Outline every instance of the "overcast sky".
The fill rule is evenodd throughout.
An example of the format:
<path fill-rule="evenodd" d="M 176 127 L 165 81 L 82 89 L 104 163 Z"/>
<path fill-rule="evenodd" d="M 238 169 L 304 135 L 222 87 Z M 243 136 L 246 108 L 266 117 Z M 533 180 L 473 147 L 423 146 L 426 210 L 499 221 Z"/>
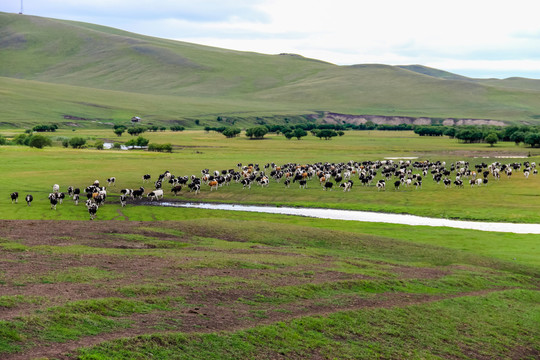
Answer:
<path fill-rule="evenodd" d="M 421 0 L 201 0 L 24 0 L 23 10 L 25 14 L 95 23 L 142 34 L 237 50 L 260 52 L 265 54 L 294 53 L 340 65 L 375 63 L 394 65 L 420 64 L 472 77 L 503 77 L 520 76 L 540 79 L 540 0 L 455 0 L 451 1 Z M 21 0 L 0 0 L 0 12 L 20 12 Z"/>

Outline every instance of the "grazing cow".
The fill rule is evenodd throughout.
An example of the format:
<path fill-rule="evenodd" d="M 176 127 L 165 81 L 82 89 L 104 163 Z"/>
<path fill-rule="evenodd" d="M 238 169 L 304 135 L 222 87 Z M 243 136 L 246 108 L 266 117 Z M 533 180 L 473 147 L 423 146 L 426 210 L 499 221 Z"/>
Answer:
<path fill-rule="evenodd" d="M 57 193 L 58 192 L 60 187 L 59 186 L 58 184 L 54 184 L 53 187 L 53 193 Z"/>
<path fill-rule="evenodd" d="M 189 189 L 190 187 L 190 192 L 194 191 L 195 193 L 196 194 L 200 192 L 200 185 L 199 183 L 195 183 L 193 182 L 188 185 Z"/>
<path fill-rule="evenodd" d="M 124 207 L 125 207 L 126 203 L 127 203 L 127 199 L 126 195 L 121 195 L 119 199 L 120 201 L 121 206 Z"/>
<path fill-rule="evenodd" d="M 74 188 L 73 191 L 73 195 L 71 196 L 75 197 L 76 195 L 78 198 L 81 192 L 80 188 Z"/>
<path fill-rule="evenodd" d="M 463 188 L 463 181 L 459 179 L 456 179 L 454 182 L 454 183 L 456 187 L 460 187 Z"/>
<path fill-rule="evenodd" d="M 73 200 L 76 206 L 77 204 L 78 206 L 79 198 L 79 194 L 74 194 L 73 196 Z"/>
<path fill-rule="evenodd" d="M 160 199 L 158 198 L 163 198 L 163 190 L 159 189 L 158 189 L 151 192 L 146 196 L 149 197 L 151 201 L 155 199 L 156 200 Z"/>
<path fill-rule="evenodd" d="M 267 187 L 269 184 L 269 179 L 266 177 L 264 177 L 258 181 L 258 184 L 262 187 Z M 299 180 L 302 181 L 306 181 L 304 180 Z"/>
<path fill-rule="evenodd" d="M 179 191 L 180 192 L 182 188 L 182 186 L 181 185 L 177 185 L 175 186 L 171 189 L 171 193 L 172 191 L 176 197 Z"/>
<path fill-rule="evenodd" d="M 385 180 L 382 180 L 382 179 L 378 181 L 376 185 L 378 190 L 378 191 L 383 190 L 385 190 Z"/>
<path fill-rule="evenodd" d="M 420 186 L 421 189 L 422 185 L 422 181 L 421 180 L 417 180 L 419 181 L 414 182 L 414 186 L 416 187 L 416 191 Z"/>
<path fill-rule="evenodd" d="M 299 187 L 304 189 L 307 188 L 307 180 L 303 179 L 301 180 L 299 180 Z"/>
<path fill-rule="evenodd" d="M 132 191 L 132 196 L 133 198 L 137 198 L 142 199 L 143 194 L 145 189 L 143 187 L 139 187 L 141 188 Z"/>
<path fill-rule="evenodd" d="M 323 189 L 324 190 L 325 190 L 329 189 L 331 192 L 333 185 L 333 183 L 328 181 L 326 182 L 325 183 Z"/>
<path fill-rule="evenodd" d="M 65 199 L 65 194 L 62 192 L 58 192 L 56 196 L 59 204 L 62 204 L 63 202 L 64 197 Z"/>
<path fill-rule="evenodd" d="M 50 193 L 48 197 L 49 201 L 50 199 L 51 209 L 52 209 L 56 210 L 56 206 L 58 202 L 57 200 L 56 193 Z"/>
<path fill-rule="evenodd" d="M 284 182 L 284 184 L 288 189 L 290 185 L 290 179 L 286 179 Z"/>
<path fill-rule="evenodd" d="M 163 181 L 159 180 L 155 182 L 155 189 L 161 189 L 162 187 L 162 182 Z"/>
<path fill-rule="evenodd" d="M 452 181 L 450 179 L 446 178 L 443 181 L 445 188 L 449 188 L 451 185 Z"/>
<path fill-rule="evenodd" d="M 14 192 L 10 194 L 11 200 L 12 204 L 13 202 L 18 203 L 18 196 L 19 196 L 18 192 Z"/>
<path fill-rule="evenodd" d="M 69 186 L 67 190 L 68 196 L 71 197 L 73 196 L 74 192 L 74 188 L 73 186 Z"/>
<path fill-rule="evenodd" d="M 150 174 L 146 174 L 142 176 L 143 182 L 143 183 L 145 182 L 149 182 L 151 178 L 151 175 Z"/>
<path fill-rule="evenodd" d="M 123 189 L 119 192 L 121 192 L 121 194 L 127 196 L 125 197 L 129 197 L 133 198 L 134 197 L 133 193 L 133 189 Z"/>
<path fill-rule="evenodd" d="M 348 181 L 340 184 L 340 187 L 342 187 L 345 189 L 342 191 L 347 192 L 345 191 L 350 191 L 351 187 L 352 189 L 353 183 L 351 180 Z"/>
<path fill-rule="evenodd" d="M 107 179 L 108 185 L 109 186 L 113 185 L 114 187 L 116 179 L 115 177 L 112 177 Z"/>
<path fill-rule="evenodd" d="M 27 194 L 29 195 L 26 195 L 25 199 L 27 203 L 28 206 L 30 206 L 30 205 L 33 200 L 33 196 L 31 194 Z"/>
<path fill-rule="evenodd" d="M 90 220 L 96 219 L 95 218 L 97 214 L 98 206 L 96 203 L 95 203 L 91 203 L 88 207 L 88 211 L 90 216 Z"/>
<path fill-rule="evenodd" d="M 401 186 L 401 182 L 400 180 L 396 180 L 394 183 L 395 190 L 399 190 L 400 184 Z"/>
<path fill-rule="evenodd" d="M 246 178 L 241 180 L 241 184 L 243 185 L 243 189 L 245 189 L 247 186 L 249 190 L 250 188 L 251 190 L 251 180 L 248 178 Z M 288 179 L 287 181 L 289 181 Z"/>
<path fill-rule="evenodd" d="M 210 187 L 211 192 L 213 189 L 217 190 L 219 185 L 218 181 L 214 180 L 213 180 L 208 183 L 208 184 Z"/>

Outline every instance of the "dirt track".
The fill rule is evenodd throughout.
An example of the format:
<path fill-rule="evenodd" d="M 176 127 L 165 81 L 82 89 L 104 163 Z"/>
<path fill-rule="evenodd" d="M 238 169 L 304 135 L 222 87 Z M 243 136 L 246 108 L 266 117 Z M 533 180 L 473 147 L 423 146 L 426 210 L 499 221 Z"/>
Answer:
<path fill-rule="evenodd" d="M 401 293 L 385 293 L 368 296 L 339 295 L 328 301 L 304 299 L 278 304 L 270 302 L 254 305 L 241 299 L 252 299 L 266 292 L 259 284 L 271 287 L 369 279 L 369 276 L 335 271 L 320 265 L 300 265 L 274 269 L 260 268 L 186 266 L 191 259 L 165 256 L 137 255 L 136 251 L 155 250 L 152 244 L 133 240 L 118 235 L 157 237 L 161 240 L 189 243 L 195 240 L 188 235 L 171 235 L 152 232 L 151 227 L 184 230 L 176 223 L 112 221 L 103 222 L 49 221 L 0 221 L 0 239 L 16 241 L 29 247 L 46 246 L 57 250 L 77 245 L 100 249 L 102 253 L 51 252 L 42 247 L 33 249 L 2 251 L 0 255 L 1 294 L 45 298 L 40 303 L 22 303 L 10 308 L 0 308 L 0 320 L 12 320 L 33 314 L 37 311 L 79 300 L 125 297 L 117 289 L 134 284 L 163 283 L 168 287 L 159 296 L 181 297 L 186 301 L 170 311 L 155 311 L 118 318 L 132 321 L 129 328 L 61 343 L 53 343 L 35 339 L 34 345 L 21 353 L 2 355 L 2 359 L 26 359 L 39 357 L 72 358 L 64 354 L 105 341 L 119 338 L 167 331 L 196 332 L 232 331 L 308 315 L 326 315 L 337 311 L 367 308 L 404 306 L 429 302 L 451 297 L 476 295 L 490 291 L 445 295 L 420 295 Z M 445 269 L 391 265 L 391 269 L 400 279 L 429 279 L 442 277 L 451 270 Z M 71 269 L 89 268 L 115 275 L 104 279 L 66 281 L 42 280 L 47 276 Z M 297 253 L 287 252 L 287 248 L 274 248 L 260 245 L 245 249 L 220 249 L 224 255 L 231 251 L 236 254 L 303 257 Z M 129 257 L 113 252 L 107 253 L 107 249 L 130 250 L 135 254 Z M 216 281 L 222 277 L 236 279 L 232 286 Z M 193 251 L 208 251 L 195 242 L 189 247 Z"/>

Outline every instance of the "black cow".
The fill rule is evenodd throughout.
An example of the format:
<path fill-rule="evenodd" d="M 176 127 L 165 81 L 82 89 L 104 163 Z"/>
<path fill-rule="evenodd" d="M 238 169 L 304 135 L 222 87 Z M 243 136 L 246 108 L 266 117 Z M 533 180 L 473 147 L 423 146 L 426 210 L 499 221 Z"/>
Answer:
<path fill-rule="evenodd" d="M 171 193 L 172 191 L 175 195 L 176 197 L 177 195 L 177 193 L 181 191 L 182 187 L 181 185 L 177 185 L 175 186 L 171 189 Z"/>
<path fill-rule="evenodd" d="M 14 192 L 10 194 L 11 199 L 12 203 L 14 203 L 12 202 L 18 203 L 18 196 L 19 196 L 18 192 Z"/>
<path fill-rule="evenodd" d="M 328 181 L 324 184 L 323 190 L 327 190 L 327 189 L 331 190 L 333 186 L 333 183 Z"/>
<path fill-rule="evenodd" d="M 27 203 L 28 206 L 30 206 L 30 205 L 33 200 L 33 196 L 31 194 L 27 194 L 29 195 L 26 195 L 25 199 Z"/>
<path fill-rule="evenodd" d="M 142 178 L 144 183 L 145 182 L 146 182 L 150 180 L 151 179 L 151 175 L 149 174 L 145 174 L 145 176 L 144 174 Z"/>

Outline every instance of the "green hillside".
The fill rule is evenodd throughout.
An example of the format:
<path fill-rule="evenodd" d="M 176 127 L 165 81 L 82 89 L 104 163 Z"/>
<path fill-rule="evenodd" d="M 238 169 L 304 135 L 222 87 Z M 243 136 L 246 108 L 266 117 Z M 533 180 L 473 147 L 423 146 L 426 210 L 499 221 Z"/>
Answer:
<path fill-rule="evenodd" d="M 190 126 L 195 118 L 213 122 L 218 115 L 231 116 L 246 124 L 260 117 L 276 120 L 324 111 L 352 114 L 472 118 L 535 122 L 540 112 L 540 81 L 527 79 L 487 80 L 481 81 L 418 65 L 401 67 L 380 65 L 339 66 L 291 54 L 271 55 L 235 51 L 145 36 L 91 24 L 14 14 L 0 13 L 0 93 L 6 106 L 1 113 L 0 126 L 19 126 L 43 121 L 70 122 L 95 125 L 101 123 L 124 121 L 135 114 L 158 123 L 178 122 Z"/>

